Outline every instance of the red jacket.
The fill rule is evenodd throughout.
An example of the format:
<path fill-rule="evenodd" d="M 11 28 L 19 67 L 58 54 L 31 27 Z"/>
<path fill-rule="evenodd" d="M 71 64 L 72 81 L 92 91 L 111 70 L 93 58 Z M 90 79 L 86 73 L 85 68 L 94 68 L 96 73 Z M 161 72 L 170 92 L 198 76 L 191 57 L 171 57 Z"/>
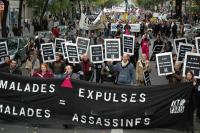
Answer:
<path fill-rule="evenodd" d="M 33 77 L 47 78 L 53 78 L 54 76 L 52 72 L 50 71 L 48 71 L 44 74 L 43 75 L 41 71 L 37 71 L 39 72 L 35 72 L 33 75 Z"/>
<path fill-rule="evenodd" d="M 59 37 L 59 33 L 60 35 L 59 31 L 60 32 L 58 28 L 54 28 L 53 27 L 52 32 L 55 37 Z"/>

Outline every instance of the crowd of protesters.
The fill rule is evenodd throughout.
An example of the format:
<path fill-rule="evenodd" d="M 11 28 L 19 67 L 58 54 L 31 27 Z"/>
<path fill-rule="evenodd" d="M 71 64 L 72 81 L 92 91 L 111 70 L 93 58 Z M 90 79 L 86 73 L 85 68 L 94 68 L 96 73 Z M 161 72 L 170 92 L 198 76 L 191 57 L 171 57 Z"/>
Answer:
<path fill-rule="evenodd" d="M 49 63 L 43 63 L 40 49 L 42 43 L 45 43 L 45 40 L 39 35 L 29 41 L 27 46 L 27 58 L 24 67 L 28 74 L 27 76 L 37 77 L 42 78 L 62 78 L 69 77 L 74 79 L 78 79 L 88 81 L 93 81 L 95 77 L 97 83 L 103 83 L 105 82 L 122 85 L 136 85 L 143 86 L 145 85 L 144 76 L 145 71 L 151 72 L 151 68 L 150 57 L 149 53 L 151 44 L 151 40 L 154 36 L 156 39 L 153 43 L 153 49 L 158 45 L 164 45 L 163 52 L 172 52 L 173 48 L 171 42 L 164 39 L 169 38 L 176 39 L 174 38 L 183 37 L 184 31 L 183 21 L 182 20 L 179 27 L 177 27 L 176 22 L 172 20 L 157 20 L 156 22 L 152 22 L 148 16 L 142 21 L 140 23 L 140 33 L 131 33 L 129 22 L 123 27 L 121 21 L 117 21 L 117 32 L 111 32 L 111 20 L 107 22 L 104 30 L 99 30 L 87 31 L 79 30 L 76 26 L 78 22 L 72 21 L 67 23 L 68 27 L 69 27 L 63 38 L 64 38 L 68 41 L 71 40 L 75 43 L 76 38 L 78 34 L 90 38 L 90 45 L 103 44 L 105 38 L 119 38 L 122 40 L 122 34 L 135 35 L 134 55 L 131 55 L 122 53 L 122 60 L 118 62 L 106 62 L 99 64 L 93 64 L 90 60 L 89 56 L 86 54 L 80 55 L 80 63 L 76 64 L 72 64 L 65 60 L 61 54 L 57 53 L 56 56 L 56 61 Z M 167 76 L 166 77 L 170 84 L 175 84 L 183 82 L 193 82 L 195 92 L 198 88 L 199 90 L 200 80 L 194 78 L 194 75 L 192 71 L 188 71 L 185 78 L 182 75 L 182 70 L 183 64 L 177 61 L 177 55 L 173 53 L 173 57 L 175 73 Z M 22 75 L 22 72 L 18 65 L 16 60 L 6 56 L 5 59 L 5 63 L 0 66 L 0 70 L 11 74 L 15 74 Z M 54 42 L 56 38 L 60 37 L 60 32 L 56 26 L 51 29 L 51 34 L 47 42 Z M 45 18 L 42 25 L 43 29 L 49 29 L 47 25 L 50 25 Z M 38 24 L 37 20 L 34 20 L 33 23 L 35 31 L 38 31 Z M 197 116 L 200 120 L 200 108 L 197 112 Z M 200 95 L 198 91 L 197 101 L 200 101 Z M 141 59 L 139 54 L 142 50 Z M 65 20 L 63 20 L 63 24 L 66 24 Z M 200 103 L 198 102 L 198 108 Z M 178 32 L 178 28 L 180 29 Z M 141 36 L 141 40 L 139 39 Z"/>

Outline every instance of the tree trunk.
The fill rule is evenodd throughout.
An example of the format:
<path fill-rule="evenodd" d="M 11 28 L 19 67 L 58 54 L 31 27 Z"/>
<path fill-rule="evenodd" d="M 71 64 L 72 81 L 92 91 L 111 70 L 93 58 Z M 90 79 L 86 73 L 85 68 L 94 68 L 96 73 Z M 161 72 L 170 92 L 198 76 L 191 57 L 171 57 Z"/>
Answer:
<path fill-rule="evenodd" d="M 4 9 L 2 23 L 1 21 L 2 27 L 2 37 L 7 37 L 7 32 L 6 34 L 7 30 L 7 26 L 6 28 L 7 24 L 6 26 L 7 18 L 8 11 L 9 1 L 7 0 L 2 0 L 2 1 L 4 4 Z"/>
<path fill-rule="evenodd" d="M 82 12 L 80 0 L 78 0 L 78 4 L 80 15 Z"/>
<path fill-rule="evenodd" d="M 40 24 L 41 26 L 42 22 L 45 12 L 46 12 L 49 0 L 46 0 L 44 4 L 40 18 Z"/>
<path fill-rule="evenodd" d="M 22 12 L 23 0 L 20 0 L 19 7 L 18 21 L 18 36 L 20 36 L 22 31 L 22 29 L 21 26 L 22 28 L 21 24 Z"/>
<path fill-rule="evenodd" d="M 180 19 L 182 15 L 182 0 L 176 0 L 176 7 L 175 5 L 176 17 L 178 19 Z"/>

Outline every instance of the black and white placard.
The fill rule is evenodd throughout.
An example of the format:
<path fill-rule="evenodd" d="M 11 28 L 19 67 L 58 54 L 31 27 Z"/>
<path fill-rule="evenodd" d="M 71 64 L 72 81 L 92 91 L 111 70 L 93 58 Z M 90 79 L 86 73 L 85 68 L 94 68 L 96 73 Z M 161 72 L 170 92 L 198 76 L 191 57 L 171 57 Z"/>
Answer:
<path fill-rule="evenodd" d="M 151 61 L 155 61 L 156 60 L 156 56 L 154 55 L 161 53 L 163 49 L 164 45 L 156 45 L 153 50 L 150 60 Z"/>
<path fill-rule="evenodd" d="M 65 43 L 67 41 L 65 39 L 59 38 L 55 38 L 55 52 L 58 53 L 63 54 L 63 50 L 62 43 Z"/>
<path fill-rule="evenodd" d="M 61 43 L 61 47 L 62 45 L 64 59 L 67 59 L 68 58 L 66 45 L 70 43 L 72 43 L 72 41 L 66 41 L 66 43 L 64 42 Z"/>
<path fill-rule="evenodd" d="M 178 50 L 180 43 L 188 44 L 187 43 L 187 39 L 185 38 L 180 38 L 178 39 L 174 39 L 174 43 L 175 51 L 178 55 Z"/>
<path fill-rule="evenodd" d="M 196 37 L 195 40 L 197 52 L 198 53 L 200 54 L 200 37 Z"/>
<path fill-rule="evenodd" d="M 178 50 L 177 59 L 179 62 L 184 62 L 182 61 L 186 58 L 185 57 L 186 52 L 192 52 L 193 48 L 193 45 L 189 44 L 185 44 L 181 43 L 180 42 Z"/>
<path fill-rule="evenodd" d="M 121 61 L 121 48 L 120 39 L 106 39 L 104 40 L 105 52 L 105 61 Z"/>
<path fill-rule="evenodd" d="M 78 51 L 79 55 L 82 55 L 86 53 L 87 54 L 90 42 L 90 39 L 81 37 L 77 37 L 76 43 L 78 48 Z"/>
<path fill-rule="evenodd" d="M 9 55 L 8 54 L 8 51 L 7 42 L 0 42 L 0 64 L 3 64 L 5 61 L 5 56 Z"/>
<path fill-rule="evenodd" d="M 67 43 L 63 42 L 61 42 L 62 49 L 63 51 L 63 55 L 64 59 L 67 59 L 68 58 L 67 53 L 67 49 L 65 45 L 67 45 Z"/>
<path fill-rule="evenodd" d="M 190 70 L 193 71 L 195 78 L 196 78 L 200 79 L 200 54 L 196 53 L 193 53 L 187 52 L 185 56 L 184 64 L 183 69 L 183 77 L 185 77 L 187 72 Z"/>
<path fill-rule="evenodd" d="M 171 52 L 168 52 L 164 53 L 156 54 L 157 67 L 158 71 L 158 75 L 160 76 L 164 76 L 169 75 L 174 73 L 174 67 L 173 63 L 172 54 Z"/>
<path fill-rule="evenodd" d="M 41 53 L 43 60 L 44 63 L 56 61 L 55 53 L 55 49 L 54 48 L 53 43 L 43 43 L 45 44 L 41 44 L 41 52 L 43 53 Z"/>
<path fill-rule="evenodd" d="M 91 45 L 90 48 L 90 58 L 91 62 L 96 63 L 103 63 L 104 62 L 103 49 L 102 45 L 100 44 L 98 45 Z"/>
<path fill-rule="evenodd" d="M 77 45 L 72 43 L 67 43 L 67 45 L 65 45 L 67 49 L 68 61 L 70 63 L 79 63 L 80 61 L 78 51 Z"/>
<path fill-rule="evenodd" d="M 134 44 L 135 40 L 135 37 L 130 35 L 125 35 L 124 33 L 123 38 L 123 53 L 128 53 L 129 55 L 133 55 L 134 53 L 134 46 L 135 42 Z"/>
<path fill-rule="evenodd" d="M 148 71 L 146 71 L 145 70 L 144 75 L 145 86 L 151 86 L 151 84 L 150 75 Z"/>

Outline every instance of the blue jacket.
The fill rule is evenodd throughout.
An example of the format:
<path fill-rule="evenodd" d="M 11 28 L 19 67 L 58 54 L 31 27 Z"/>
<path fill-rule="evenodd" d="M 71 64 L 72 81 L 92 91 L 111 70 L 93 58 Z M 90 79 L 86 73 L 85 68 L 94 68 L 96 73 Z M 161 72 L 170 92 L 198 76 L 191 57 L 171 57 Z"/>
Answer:
<path fill-rule="evenodd" d="M 133 65 L 132 63 L 128 63 L 126 66 L 122 67 L 122 63 L 120 62 L 115 65 L 112 65 L 112 70 L 118 72 L 117 83 L 117 84 L 130 85 L 132 84 L 130 83 L 132 83 L 134 79 L 134 75 L 133 75 L 135 70 L 134 69 Z"/>

